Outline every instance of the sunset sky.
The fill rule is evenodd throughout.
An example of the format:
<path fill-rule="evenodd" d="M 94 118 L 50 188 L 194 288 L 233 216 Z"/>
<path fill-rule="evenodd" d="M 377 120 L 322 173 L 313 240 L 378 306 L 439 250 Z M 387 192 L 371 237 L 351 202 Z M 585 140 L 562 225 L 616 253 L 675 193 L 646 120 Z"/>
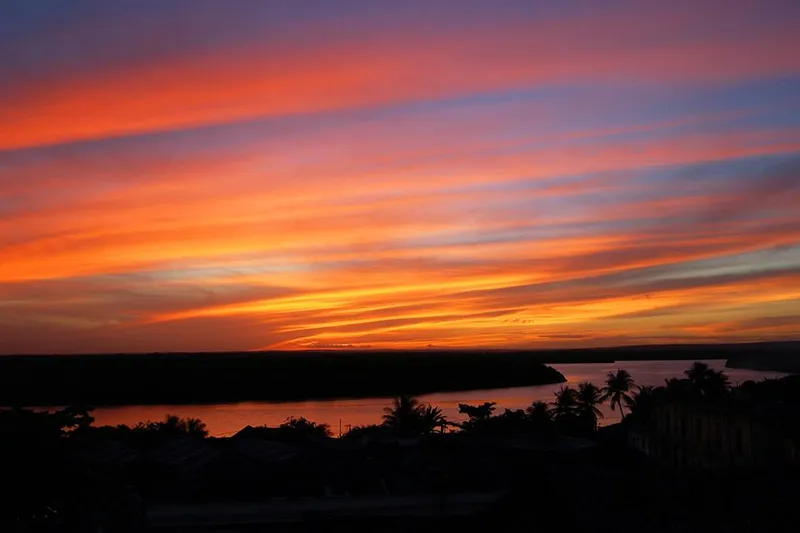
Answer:
<path fill-rule="evenodd" d="M 800 4 L 797 0 L 619 1 L 137 0 L 16 0 L 0 4 L 0 353 L 43 353 L 293 349 L 349 345 L 374 348 L 493 347 L 547 348 L 656 343 L 800 339 Z"/>

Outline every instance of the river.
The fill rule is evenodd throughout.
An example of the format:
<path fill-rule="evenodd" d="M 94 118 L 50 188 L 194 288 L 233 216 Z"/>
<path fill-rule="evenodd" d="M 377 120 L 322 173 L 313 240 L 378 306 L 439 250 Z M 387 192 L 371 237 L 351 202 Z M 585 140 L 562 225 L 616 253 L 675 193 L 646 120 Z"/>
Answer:
<path fill-rule="evenodd" d="M 303 417 L 318 422 L 329 424 L 335 435 L 353 426 L 380 423 L 384 408 L 391 403 L 391 399 L 383 398 L 286 402 L 250 402 L 230 404 L 196 405 L 165 405 L 105 407 L 94 409 L 95 425 L 133 424 L 142 421 L 163 419 L 167 414 L 198 418 L 204 421 L 212 436 L 229 436 L 248 425 L 278 425 L 290 416 Z M 438 406 L 450 420 L 463 420 L 463 416 L 458 413 L 458 403 L 470 403 L 497 402 L 497 413 L 505 409 L 523 409 L 536 400 L 551 401 L 554 394 L 563 384 L 437 393 L 419 396 L 420 401 Z M 625 361 L 620 363 L 564 364 L 549 365 L 560 371 L 572 385 L 588 380 L 599 386 L 603 385 L 608 372 L 624 367 L 629 371 L 638 385 L 662 386 L 666 378 L 679 377 L 692 361 Z M 750 380 L 781 377 L 786 374 L 738 369 L 724 369 L 732 384 Z M 619 421 L 619 413 L 611 411 L 607 404 L 600 407 L 605 417 L 599 421 L 603 425 Z M 723 369 L 725 360 L 704 361 L 715 369 Z"/>

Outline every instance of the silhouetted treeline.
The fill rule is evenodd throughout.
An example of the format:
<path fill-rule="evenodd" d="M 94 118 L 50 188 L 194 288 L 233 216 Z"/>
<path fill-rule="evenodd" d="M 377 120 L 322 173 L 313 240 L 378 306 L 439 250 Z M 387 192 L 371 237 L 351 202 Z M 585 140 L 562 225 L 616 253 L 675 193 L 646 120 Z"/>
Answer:
<path fill-rule="evenodd" d="M 387 352 L 383 353 L 345 352 L 114 355 L 94 356 L 28 356 L 0 357 L 0 405 L 71 405 L 176 404 L 266 400 L 289 400 L 383 396 L 557 383 L 565 381 L 564 376 L 554 369 L 543 365 L 526 353 L 504 352 Z"/>

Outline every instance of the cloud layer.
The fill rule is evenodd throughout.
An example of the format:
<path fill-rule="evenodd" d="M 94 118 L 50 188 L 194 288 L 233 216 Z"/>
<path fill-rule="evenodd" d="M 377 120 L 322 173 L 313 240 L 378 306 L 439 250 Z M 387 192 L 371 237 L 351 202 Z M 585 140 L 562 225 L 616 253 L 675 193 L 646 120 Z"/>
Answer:
<path fill-rule="evenodd" d="M 214 2 L 76 2 L 67 9 L 56 1 L 0 9 L 0 47 L 11 52 L 0 59 L 0 156 L 0 353 L 219 350 L 350 345 L 378 347 L 472 346 L 535 347 L 799 338 L 800 328 L 800 73 L 800 11 L 792 1 L 733 1 L 723 12 L 712 2 L 562 2 L 466 2 L 247 2 L 229 10 Z"/>

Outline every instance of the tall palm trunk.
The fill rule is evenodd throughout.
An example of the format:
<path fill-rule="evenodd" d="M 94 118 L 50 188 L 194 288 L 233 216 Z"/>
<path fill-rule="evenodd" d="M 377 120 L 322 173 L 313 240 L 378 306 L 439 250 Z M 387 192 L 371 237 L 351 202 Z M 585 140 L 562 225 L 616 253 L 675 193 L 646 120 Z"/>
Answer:
<path fill-rule="evenodd" d="M 620 398 L 618 398 L 616 402 L 621 416 L 621 420 L 624 421 L 625 417 L 623 410 L 622 402 Z"/>

